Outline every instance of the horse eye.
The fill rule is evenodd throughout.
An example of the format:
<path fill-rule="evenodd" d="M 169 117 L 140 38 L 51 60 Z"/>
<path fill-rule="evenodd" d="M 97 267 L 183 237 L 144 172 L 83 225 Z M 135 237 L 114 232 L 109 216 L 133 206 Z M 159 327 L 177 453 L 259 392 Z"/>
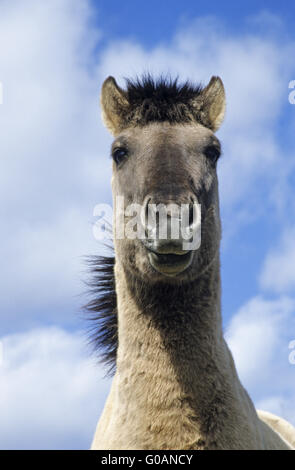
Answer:
<path fill-rule="evenodd" d="M 210 160 L 213 165 L 215 165 L 216 164 L 219 157 L 220 157 L 220 153 L 221 153 L 219 148 L 211 145 L 212 146 L 208 146 L 204 151 L 205 156 Z"/>
<path fill-rule="evenodd" d="M 122 147 L 120 148 L 114 149 L 113 153 L 112 151 L 112 156 L 116 164 L 118 165 L 126 158 L 128 154 L 126 149 Z"/>

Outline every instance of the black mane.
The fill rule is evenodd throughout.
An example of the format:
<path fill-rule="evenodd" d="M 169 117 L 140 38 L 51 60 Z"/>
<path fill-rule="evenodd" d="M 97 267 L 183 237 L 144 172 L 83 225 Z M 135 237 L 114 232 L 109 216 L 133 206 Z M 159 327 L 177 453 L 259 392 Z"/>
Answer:
<path fill-rule="evenodd" d="M 194 85 L 187 81 L 182 84 L 178 84 L 178 78 L 175 79 L 162 77 L 155 79 L 147 74 L 133 80 L 126 79 L 127 88 L 125 93 L 130 106 L 127 116 L 125 115 L 126 122 L 131 122 L 134 124 L 143 126 L 150 122 L 157 121 L 167 121 L 171 123 L 184 123 L 196 120 L 201 122 L 200 108 L 192 105 L 192 100 L 197 98 L 201 93 L 203 89 L 201 85 Z"/>
<path fill-rule="evenodd" d="M 90 337 L 90 341 L 95 349 L 100 353 L 101 362 L 105 363 L 108 368 L 108 374 L 111 375 L 114 373 L 116 365 L 116 355 L 118 342 L 117 321 L 117 303 L 115 285 L 114 268 L 115 260 L 115 256 L 93 256 L 86 259 L 87 263 L 90 268 L 92 278 L 87 283 L 90 295 L 94 298 L 87 303 L 84 307 L 89 319 L 93 323 L 89 329 Z"/>

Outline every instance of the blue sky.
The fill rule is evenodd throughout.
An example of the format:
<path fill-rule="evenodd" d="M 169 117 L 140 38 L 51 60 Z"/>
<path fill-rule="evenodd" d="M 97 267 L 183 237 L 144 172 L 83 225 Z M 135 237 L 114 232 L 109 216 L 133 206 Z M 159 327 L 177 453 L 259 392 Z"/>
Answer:
<path fill-rule="evenodd" d="M 250 29 L 248 21 L 252 17 L 256 16 L 257 12 L 268 11 L 279 17 L 284 21 L 284 26 L 287 30 L 293 28 L 292 14 L 295 8 L 291 1 L 284 2 L 255 0 L 235 2 L 230 1 L 226 2 L 212 1 L 208 2 L 192 1 L 179 2 L 175 0 L 170 2 L 153 0 L 139 3 L 135 0 L 129 1 L 119 4 L 116 0 L 104 1 L 92 0 L 92 4 L 96 7 L 99 17 L 103 17 L 104 35 L 105 41 L 116 39 L 128 38 L 141 42 L 147 47 L 152 47 L 161 42 L 167 42 L 174 34 L 177 28 L 190 23 L 193 18 L 211 15 L 222 19 L 228 31 L 239 33 L 249 33 Z"/>
<path fill-rule="evenodd" d="M 168 72 L 193 81 L 207 83 L 213 74 L 222 76 L 227 94 L 227 110 L 225 122 L 218 134 L 223 146 L 223 155 L 218 166 L 223 234 L 221 254 L 224 328 L 242 380 L 258 407 L 280 414 L 295 424 L 295 366 L 288 361 L 290 340 L 295 339 L 295 161 L 294 140 L 295 106 L 288 102 L 288 83 L 295 78 L 293 17 L 295 8 L 292 2 L 209 2 L 150 2 L 146 3 L 105 1 L 69 0 L 10 2 L 6 0 L 0 4 L 0 81 L 3 86 L 3 102 L 0 106 L 0 161 L 1 269 L 0 273 L 1 317 L 0 337 L 3 355 L 0 365 L 0 448 L 88 448 L 111 382 L 103 379 L 104 371 L 88 353 L 84 332 L 85 326 L 79 308 L 83 301 L 85 270 L 82 255 L 100 253 L 102 248 L 92 235 L 94 205 L 111 201 L 110 181 L 111 171 L 109 152 L 111 137 L 101 124 L 98 96 L 102 80 L 111 73 L 123 86 L 125 76 L 134 76 L 148 70 L 156 74 Z"/>

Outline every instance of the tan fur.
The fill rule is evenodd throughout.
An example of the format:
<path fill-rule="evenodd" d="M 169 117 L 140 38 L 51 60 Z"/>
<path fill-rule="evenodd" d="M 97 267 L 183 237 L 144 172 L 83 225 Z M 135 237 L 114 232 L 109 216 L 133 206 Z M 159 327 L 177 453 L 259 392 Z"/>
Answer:
<path fill-rule="evenodd" d="M 261 410 L 257 410 L 257 413 L 261 421 L 265 423 L 277 433 L 278 433 L 285 442 L 295 450 L 295 430 L 293 426 L 288 422 L 282 418 L 275 415 L 269 412 Z"/>
<path fill-rule="evenodd" d="M 118 113 L 116 112 L 118 108 L 123 109 L 128 107 L 128 102 L 124 95 L 123 90 L 118 86 L 113 77 L 109 77 L 104 83 L 102 89 L 101 97 L 102 117 L 103 121 L 112 134 L 116 134 L 120 131 L 121 127 L 121 122 Z"/>
<path fill-rule="evenodd" d="M 204 154 L 204 148 L 216 141 L 211 128 L 217 129 L 223 118 L 225 107 L 224 89 L 221 80 L 214 77 L 203 93 L 205 121 L 210 122 L 209 128 L 200 123 L 172 124 L 165 122 L 151 123 L 144 127 L 131 126 L 122 129 L 122 114 L 116 111 L 120 93 L 112 82 L 104 85 L 102 101 L 105 123 L 117 137 L 115 147 L 123 142 L 129 149 L 128 158 L 118 169 L 114 163 L 112 183 L 113 196 L 124 195 L 127 204 L 135 201 L 141 203 L 148 197 L 165 202 L 176 200 L 180 204 L 196 194 L 204 207 L 204 219 L 202 223 L 202 242 L 188 270 L 172 279 L 157 272 L 150 265 L 145 247 L 137 240 L 115 240 L 116 263 L 115 267 L 118 319 L 118 345 L 115 377 L 92 443 L 92 449 L 165 449 L 201 450 L 206 449 L 290 449 L 294 443 L 295 429 L 289 424 L 276 423 L 263 413 L 258 416 L 251 400 L 239 380 L 231 353 L 223 337 L 220 302 L 220 280 L 219 247 L 221 234 L 216 169 Z M 119 106 L 126 106 L 123 96 Z"/>
<path fill-rule="evenodd" d="M 289 449 L 294 442 L 295 434 L 294 428 L 288 423 L 289 431 L 286 435 L 263 416 L 265 423 L 259 420 L 249 396 L 240 383 L 236 372 L 231 354 L 223 338 L 220 324 L 214 335 L 214 348 L 208 330 L 201 345 L 199 339 L 201 335 L 191 335 L 191 344 L 198 342 L 197 357 L 192 356 L 187 364 L 183 361 L 184 376 L 193 395 L 189 396 L 185 382 L 180 383 L 173 361 L 165 351 L 162 336 L 139 311 L 127 286 L 124 272 L 117 264 L 116 271 L 119 312 L 125 312 L 120 316 L 119 331 L 120 339 L 117 362 L 117 370 L 103 414 L 98 424 L 91 449 L 161 449 L 168 450 L 177 449 L 190 450 L 213 449 Z M 200 410 L 208 408 L 217 394 L 225 399 L 214 412 L 211 432 L 204 432 L 203 416 L 199 416 L 199 420 L 191 420 L 191 416 L 196 414 L 195 407 L 190 404 L 195 399 Z M 208 358 L 204 351 L 213 349 L 212 357 Z M 278 436 L 277 431 L 281 434 L 284 441 Z M 213 370 L 212 375 L 206 370 Z M 220 419 L 220 429 L 217 427 Z M 293 432 L 293 442 L 290 440 Z"/>
<path fill-rule="evenodd" d="M 226 103 L 224 85 L 219 77 L 212 77 L 209 83 L 202 93 L 204 101 L 205 101 L 208 115 L 209 115 L 209 119 L 212 124 L 212 129 L 214 132 L 218 130 L 224 119 Z"/>

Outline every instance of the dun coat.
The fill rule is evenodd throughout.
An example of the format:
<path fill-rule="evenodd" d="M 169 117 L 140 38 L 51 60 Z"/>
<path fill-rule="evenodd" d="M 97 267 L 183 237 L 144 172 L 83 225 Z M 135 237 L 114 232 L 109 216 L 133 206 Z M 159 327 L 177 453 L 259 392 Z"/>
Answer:
<path fill-rule="evenodd" d="M 114 219 L 114 257 L 92 259 L 93 276 L 92 286 L 96 297 L 86 306 L 95 319 L 94 339 L 102 350 L 104 358 L 115 371 L 110 393 L 99 421 L 92 445 L 92 449 L 287 449 L 295 446 L 295 430 L 289 423 L 266 412 L 257 412 L 247 392 L 240 382 L 231 353 L 223 337 L 220 298 L 220 271 L 219 254 L 221 231 L 216 165 L 221 152 L 221 145 L 214 133 L 221 125 L 225 112 L 225 93 L 221 78 L 212 77 L 210 83 L 204 88 L 165 79 L 154 80 L 148 75 L 139 80 L 128 81 L 126 90 L 121 89 L 111 76 L 104 81 L 101 97 L 103 121 L 114 136 L 112 148 L 113 166 L 112 188 L 115 208 L 117 196 L 124 197 L 124 210 L 130 203 L 136 203 L 147 209 L 150 204 L 187 204 L 191 209 L 195 203 L 201 205 L 201 246 L 197 249 L 189 251 L 182 249 L 182 239 L 133 239 L 116 237 L 117 224 Z M 190 220 L 189 227 L 193 232 L 196 228 Z"/>

